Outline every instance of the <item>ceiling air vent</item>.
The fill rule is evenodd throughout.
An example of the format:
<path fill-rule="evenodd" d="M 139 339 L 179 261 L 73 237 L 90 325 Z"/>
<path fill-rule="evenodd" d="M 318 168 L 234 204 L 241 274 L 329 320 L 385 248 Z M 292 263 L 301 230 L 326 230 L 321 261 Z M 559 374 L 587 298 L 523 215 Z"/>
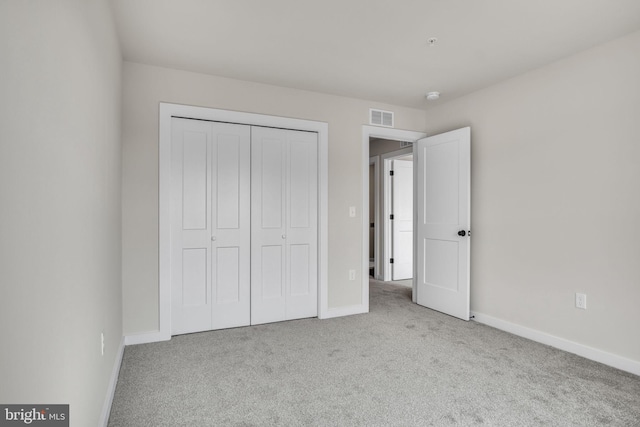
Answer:
<path fill-rule="evenodd" d="M 373 125 L 388 127 L 394 127 L 394 114 L 393 112 L 374 109 L 370 109 L 370 124 Z"/>

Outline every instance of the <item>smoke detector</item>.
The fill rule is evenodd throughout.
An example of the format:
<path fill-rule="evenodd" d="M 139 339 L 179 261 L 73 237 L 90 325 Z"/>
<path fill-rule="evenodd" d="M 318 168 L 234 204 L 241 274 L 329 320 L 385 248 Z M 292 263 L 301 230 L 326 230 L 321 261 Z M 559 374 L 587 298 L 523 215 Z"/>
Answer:
<path fill-rule="evenodd" d="M 429 91 L 426 95 L 427 100 L 432 101 L 438 100 L 440 96 L 440 92 L 434 91 L 430 92 Z"/>

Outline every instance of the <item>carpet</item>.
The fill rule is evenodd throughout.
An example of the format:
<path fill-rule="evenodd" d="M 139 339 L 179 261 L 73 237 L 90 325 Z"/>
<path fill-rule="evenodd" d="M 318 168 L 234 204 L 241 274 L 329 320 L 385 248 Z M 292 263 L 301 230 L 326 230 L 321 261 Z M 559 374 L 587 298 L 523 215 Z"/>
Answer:
<path fill-rule="evenodd" d="M 465 322 L 411 303 L 411 289 L 372 280 L 370 288 L 370 313 L 326 320 L 309 319 L 178 336 L 169 341 L 126 347 L 109 420 L 109 426 L 488 426 L 640 426 L 640 377 L 473 322 Z"/>

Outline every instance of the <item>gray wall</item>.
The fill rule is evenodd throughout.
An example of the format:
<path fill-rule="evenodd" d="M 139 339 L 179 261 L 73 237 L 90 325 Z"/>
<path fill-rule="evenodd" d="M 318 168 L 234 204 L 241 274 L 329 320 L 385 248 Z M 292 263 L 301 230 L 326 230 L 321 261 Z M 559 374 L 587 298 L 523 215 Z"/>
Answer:
<path fill-rule="evenodd" d="M 388 140 L 376 138 L 370 138 L 369 151 L 369 156 L 372 157 L 383 154 L 395 151 L 402 149 L 400 141 Z"/>
<path fill-rule="evenodd" d="M 640 288 L 640 31 L 629 36 L 600 46 L 428 111 L 427 132 L 432 134 L 471 125 L 472 193 L 471 299 L 472 310 L 640 362 L 640 341 L 638 337 Z M 574 292 L 587 293 L 587 311 L 574 308 Z"/>
<path fill-rule="evenodd" d="M 99 0 L 16 1 L 0 3 L 0 188 L 0 281 L 2 292 L 0 299 L 0 403 L 70 403 L 72 426 L 94 426 L 98 424 L 110 376 L 122 337 L 121 282 L 121 149 L 120 141 L 121 57 L 107 1 Z M 100 334 L 103 330 L 106 336 L 106 354 L 101 356 Z"/>
<path fill-rule="evenodd" d="M 362 125 L 368 124 L 369 107 L 395 111 L 396 127 L 406 129 L 424 129 L 426 122 L 424 111 L 329 95 L 241 81 L 213 76 L 125 62 L 123 78 L 124 87 L 123 96 L 123 266 L 124 327 L 127 334 L 150 332 L 158 330 L 158 105 L 160 101 L 320 121 L 329 123 L 329 186 L 328 191 L 329 251 L 328 297 L 329 308 L 334 308 L 361 304 L 362 288 L 362 262 L 362 184 Z M 357 270 L 356 281 L 348 281 L 348 269 Z M 356 218 L 349 218 L 349 206 L 357 206 Z"/>

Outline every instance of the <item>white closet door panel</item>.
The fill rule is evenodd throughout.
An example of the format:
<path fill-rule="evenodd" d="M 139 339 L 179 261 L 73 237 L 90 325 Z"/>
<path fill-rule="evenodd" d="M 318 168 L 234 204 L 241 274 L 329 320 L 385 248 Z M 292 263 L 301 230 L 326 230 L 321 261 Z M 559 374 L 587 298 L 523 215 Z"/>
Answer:
<path fill-rule="evenodd" d="M 206 214 L 210 207 L 210 201 L 208 197 L 208 184 L 210 176 L 208 155 L 211 142 L 211 126 L 205 122 L 197 122 L 181 119 L 172 119 L 171 205 L 171 233 L 172 249 L 171 256 L 172 334 L 176 334 L 201 331 L 211 329 L 211 295 L 209 250 L 210 232 Z"/>
<path fill-rule="evenodd" d="M 250 126 L 219 123 L 211 123 L 213 135 L 212 164 L 212 207 L 211 211 L 213 228 L 211 232 L 212 266 L 212 329 L 246 326 L 250 324 L 250 247 L 251 243 L 250 226 L 250 176 L 251 172 L 250 157 Z"/>
<path fill-rule="evenodd" d="M 287 208 L 288 218 L 286 230 L 287 259 L 286 268 L 286 294 L 287 298 L 286 309 L 286 320 L 317 316 L 317 201 L 318 197 L 317 158 L 317 133 L 288 131 L 287 182 Z"/>
<path fill-rule="evenodd" d="M 247 325 L 250 321 L 250 127 L 244 126 L 183 119 L 172 119 L 172 186 L 171 190 L 172 294 L 172 334 L 176 334 Z"/>
<path fill-rule="evenodd" d="M 171 213 L 172 235 L 172 334 L 184 333 L 317 316 L 317 134 L 313 133 L 180 119 L 172 121 L 172 186 Z"/>
<path fill-rule="evenodd" d="M 317 316 L 317 134 L 313 133 L 278 129 L 270 129 L 253 127 L 252 135 L 252 324 Z"/>
<path fill-rule="evenodd" d="M 286 292 L 285 271 L 286 259 L 285 196 L 286 192 L 285 181 L 286 148 L 287 144 L 286 131 L 276 129 L 253 127 L 251 138 L 252 183 L 251 188 L 251 240 L 251 324 L 257 324 L 285 320 L 286 306 Z"/>

